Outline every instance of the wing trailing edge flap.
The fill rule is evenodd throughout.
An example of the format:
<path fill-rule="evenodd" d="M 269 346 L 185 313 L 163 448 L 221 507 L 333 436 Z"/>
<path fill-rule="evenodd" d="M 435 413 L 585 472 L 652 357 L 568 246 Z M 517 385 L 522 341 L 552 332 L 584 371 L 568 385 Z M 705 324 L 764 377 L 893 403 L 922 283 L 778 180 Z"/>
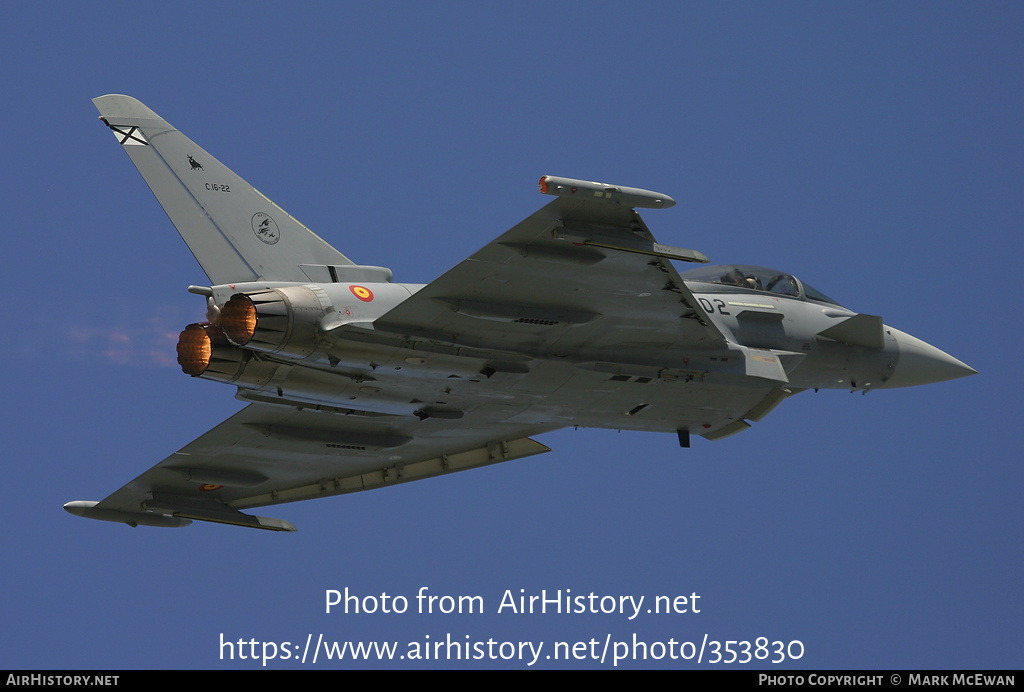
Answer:
<path fill-rule="evenodd" d="M 395 464 L 370 472 L 312 482 L 287 489 L 240 498 L 231 504 L 239 509 L 332 496 L 375 489 L 485 466 L 548 452 L 550 448 L 530 438 L 521 438 L 512 440 L 490 442 L 486 446 L 451 454 L 441 454 L 427 459 L 401 464 Z"/>
<path fill-rule="evenodd" d="M 554 237 L 585 246 L 633 253 L 655 257 L 690 262 L 709 263 L 707 256 L 696 250 L 671 246 L 655 242 L 648 230 L 647 237 L 621 233 L 611 236 L 607 229 L 577 222 L 571 218 L 566 218 L 554 232 Z"/>
<path fill-rule="evenodd" d="M 143 508 L 148 512 L 173 516 L 177 518 L 188 519 L 268 530 L 293 532 L 297 531 L 295 526 L 284 520 L 245 514 L 216 500 L 204 497 L 153 492 L 151 498 L 143 503 Z"/>
<path fill-rule="evenodd" d="M 306 282 L 308 278 L 299 265 L 346 266 L 354 263 L 139 101 L 129 96 L 110 94 L 93 99 L 102 121 L 110 128 L 213 283 L 218 284 L 259 280 Z"/>

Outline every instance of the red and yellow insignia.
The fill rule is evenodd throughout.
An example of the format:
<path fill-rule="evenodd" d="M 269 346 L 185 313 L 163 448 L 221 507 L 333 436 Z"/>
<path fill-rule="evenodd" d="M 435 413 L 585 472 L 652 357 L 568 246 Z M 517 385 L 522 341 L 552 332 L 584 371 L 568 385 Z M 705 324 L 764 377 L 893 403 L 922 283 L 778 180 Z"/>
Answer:
<path fill-rule="evenodd" d="M 373 300 L 374 296 L 371 290 L 363 286 L 355 285 L 351 285 L 349 288 L 355 297 L 364 302 L 370 302 Z"/>
<path fill-rule="evenodd" d="M 200 490 L 206 492 L 218 490 L 222 488 L 222 485 L 212 484 L 203 484 L 200 488 Z"/>

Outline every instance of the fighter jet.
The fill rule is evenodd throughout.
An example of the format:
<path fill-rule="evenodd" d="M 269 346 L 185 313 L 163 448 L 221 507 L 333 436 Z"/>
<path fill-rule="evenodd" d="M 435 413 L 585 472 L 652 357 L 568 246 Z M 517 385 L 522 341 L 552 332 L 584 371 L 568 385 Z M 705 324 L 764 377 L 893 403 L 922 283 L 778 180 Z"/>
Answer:
<path fill-rule="evenodd" d="M 390 269 L 354 263 L 133 97 L 108 95 L 93 99 L 102 120 L 133 162 L 212 282 L 187 289 L 207 301 L 207 320 L 184 327 L 177 345 L 178 361 L 186 374 L 231 385 L 246 407 L 101 501 L 68 502 L 64 509 L 79 516 L 138 525 L 177 527 L 199 520 L 280 531 L 295 531 L 290 522 L 246 513 L 252 508 L 379 488 L 548 452 L 533 436 L 571 426 L 672 433 L 687 448 L 694 436 L 715 441 L 746 430 L 788 397 L 809 389 L 875 390 L 933 383 L 976 374 L 970 366 L 912 336 L 884 324 L 881 317 L 853 312 L 788 272 L 746 265 L 711 265 L 701 252 L 658 243 L 635 208 L 664 209 L 676 204 L 670 196 L 648 190 L 552 176 L 541 177 L 539 190 L 555 199 L 428 285 L 395 283 Z M 680 274 L 673 261 L 700 265 Z"/>

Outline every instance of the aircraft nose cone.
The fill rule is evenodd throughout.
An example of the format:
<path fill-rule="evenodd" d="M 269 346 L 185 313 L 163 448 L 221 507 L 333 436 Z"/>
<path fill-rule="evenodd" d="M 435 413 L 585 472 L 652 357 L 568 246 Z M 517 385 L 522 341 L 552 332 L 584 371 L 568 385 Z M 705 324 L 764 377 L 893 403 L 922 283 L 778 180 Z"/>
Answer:
<path fill-rule="evenodd" d="M 884 388 L 899 388 L 941 382 L 977 374 L 976 370 L 937 348 L 917 338 L 893 328 L 888 328 L 898 344 L 899 357 L 896 363 L 893 376 L 884 384 Z"/>

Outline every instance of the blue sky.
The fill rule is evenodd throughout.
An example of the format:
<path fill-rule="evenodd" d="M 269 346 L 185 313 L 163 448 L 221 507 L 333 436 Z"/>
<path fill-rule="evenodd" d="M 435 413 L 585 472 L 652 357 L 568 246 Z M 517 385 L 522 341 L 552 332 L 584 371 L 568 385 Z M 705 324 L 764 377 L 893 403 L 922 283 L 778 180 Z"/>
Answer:
<path fill-rule="evenodd" d="M 1022 507 L 1019 281 L 1022 252 L 1024 12 L 1018 3 L 287 3 L 259 9 L 249 3 L 184 3 L 152 7 L 135 3 L 7 5 L 1 10 L 6 229 L 3 268 L 6 378 L 2 585 L 5 639 L 0 666 L 18 668 L 249 668 L 259 662 L 220 659 L 220 638 L 265 641 L 427 641 L 605 641 L 800 640 L 806 654 L 778 668 L 1020 668 Z M 803 393 L 740 436 L 680 451 L 674 437 L 599 430 L 562 431 L 540 438 L 555 451 L 542 456 L 391 489 L 274 508 L 300 532 L 282 535 L 200 523 L 183 530 L 138 529 L 78 519 L 60 510 L 67 500 L 100 499 L 240 408 L 229 387 L 186 377 L 173 361 L 177 332 L 204 314 L 204 302 L 184 289 L 207 280 L 127 158 L 98 120 L 90 99 L 109 92 L 136 96 L 355 261 L 392 267 L 397 281 L 428 282 L 547 202 L 535 189 L 542 173 L 657 189 L 678 199 L 676 208 L 643 215 L 660 242 L 699 249 L 716 262 L 754 263 L 789 270 L 853 309 L 874 314 L 960 358 L 981 374 L 951 383 L 869 394 Z M 522 590 L 610 596 L 700 595 L 700 613 L 638 616 L 496 613 L 504 593 Z M 479 595 L 485 614 L 325 614 L 325 590 L 347 588 L 361 595 L 417 595 Z M 520 660 L 403 662 L 373 666 L 528 667 Z M 611 662 L 541 660 L 534 667 L 611 667 Z M 339 666 L 291 661 L 269 661 L 278 670 Z M 696 665 L 665 659 L 625 662 L 637 667 Z"/>

